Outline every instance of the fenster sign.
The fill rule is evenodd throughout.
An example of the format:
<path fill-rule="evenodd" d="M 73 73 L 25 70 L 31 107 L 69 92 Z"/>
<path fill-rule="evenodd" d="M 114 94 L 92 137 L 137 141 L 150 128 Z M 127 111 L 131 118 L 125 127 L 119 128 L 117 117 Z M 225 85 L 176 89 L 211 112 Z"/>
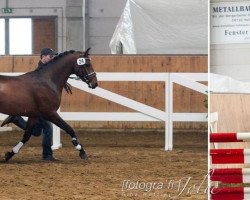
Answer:
<path fill-rule="evenodd" d="M 250 1 L 248 2 L 238 2 L 230 3 L 228 2 L 212 3 L 210 7 L 210 27 L 211 25 L 210 32 L 210 38 L 211 44 L 221 44 L 244 43 L 250 43 Z"/>

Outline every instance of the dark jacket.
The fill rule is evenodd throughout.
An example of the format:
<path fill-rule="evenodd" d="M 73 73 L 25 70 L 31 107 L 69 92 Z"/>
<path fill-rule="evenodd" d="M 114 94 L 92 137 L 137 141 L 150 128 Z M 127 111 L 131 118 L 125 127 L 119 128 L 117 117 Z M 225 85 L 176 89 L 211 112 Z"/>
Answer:
<path fill-rule="evenodd" d="M 42 67 L 46 65 L 47 64 L 45 64 L 40 60 L 38 63 L 38 65 L 36 69 L 37 70 L 41 69 Z"/>

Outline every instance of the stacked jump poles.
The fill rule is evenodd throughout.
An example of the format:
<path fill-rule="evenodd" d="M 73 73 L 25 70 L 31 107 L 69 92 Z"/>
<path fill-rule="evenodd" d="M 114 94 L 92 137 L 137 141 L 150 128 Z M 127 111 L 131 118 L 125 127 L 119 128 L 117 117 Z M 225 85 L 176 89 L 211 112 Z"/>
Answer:
<path fill-rule="evenodd" d="M 250 168 L 215 168 L 210 170 L 210 180 L 219 182 L 224 183 L 228 183 L 240 185 L 239 187 L 215 187 L 210 189 L 210 196 L 212 200 L 237 200 L 250 199 L 250 187 L 244 187 L 244 184 L 250 183 Z M 211 160 L 212 164 L 245 164 L 250 163 L 250 149 L 211 149 L 210 152 Z M 243 142 L 250 141 L 250 133 L 232 133 L 210 133 L 210 143 L 216 143 L 237 142 Z"/>

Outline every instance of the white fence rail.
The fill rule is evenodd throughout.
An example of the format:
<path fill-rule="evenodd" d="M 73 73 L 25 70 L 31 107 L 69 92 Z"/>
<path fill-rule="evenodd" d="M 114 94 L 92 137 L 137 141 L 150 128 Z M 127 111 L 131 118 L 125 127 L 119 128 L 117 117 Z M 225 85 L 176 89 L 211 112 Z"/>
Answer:
<path fill-rule="evenodd" d="M 84 91 L 103 98 L 122 105 L 137 111 L 138 112 L 59 112 L 60 116 L 67 121 L 165 121 L 165 150 L 173 150 L 173 121 L 194 122 L 207 122 L 207 113 L 173 113 L 173 84 L 176 83 L 184 86 L 204 94 L 207 94 L 207 86 L 200 83 L 197 81 L 207 81 L 208 77 L 207 73 L 103 73 L 97 73 L 98 81 L 160 81 L 165 83 L 165 110 L 163 111 L 125 97 L 99 87 L 93 90 L 89 88 L 86 84 L 81 81 L 70 79 L 68 81 L 72 86 Z M 60 129 L 54 126 L 53 131 L 53 149 L 61 148 L 60 135 Z M 4 75 L 18 75 L 21 73 L 0 73 Z M 0 121 L 5 116 L 0 114 Z"/>

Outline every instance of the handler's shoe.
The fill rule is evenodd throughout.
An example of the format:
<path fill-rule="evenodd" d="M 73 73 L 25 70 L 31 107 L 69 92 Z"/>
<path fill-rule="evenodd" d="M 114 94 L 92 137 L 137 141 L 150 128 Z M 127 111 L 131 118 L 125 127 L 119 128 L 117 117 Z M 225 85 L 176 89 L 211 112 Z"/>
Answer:
<path fill-rule="evenodd" d="M 46 161 L 56 162 L 60 160 L 52 156 L 46 156 L 48 157 L 43 157 L 43 160 Z"/>
<path fill-rule="evenodd" d="M 15 118 L 15 116 L 10 116 L 12 115 L 9 116 L 2 122 L 1 127 L 2 127 L 7 124 L 12 123 L 14 122 Z"/>

